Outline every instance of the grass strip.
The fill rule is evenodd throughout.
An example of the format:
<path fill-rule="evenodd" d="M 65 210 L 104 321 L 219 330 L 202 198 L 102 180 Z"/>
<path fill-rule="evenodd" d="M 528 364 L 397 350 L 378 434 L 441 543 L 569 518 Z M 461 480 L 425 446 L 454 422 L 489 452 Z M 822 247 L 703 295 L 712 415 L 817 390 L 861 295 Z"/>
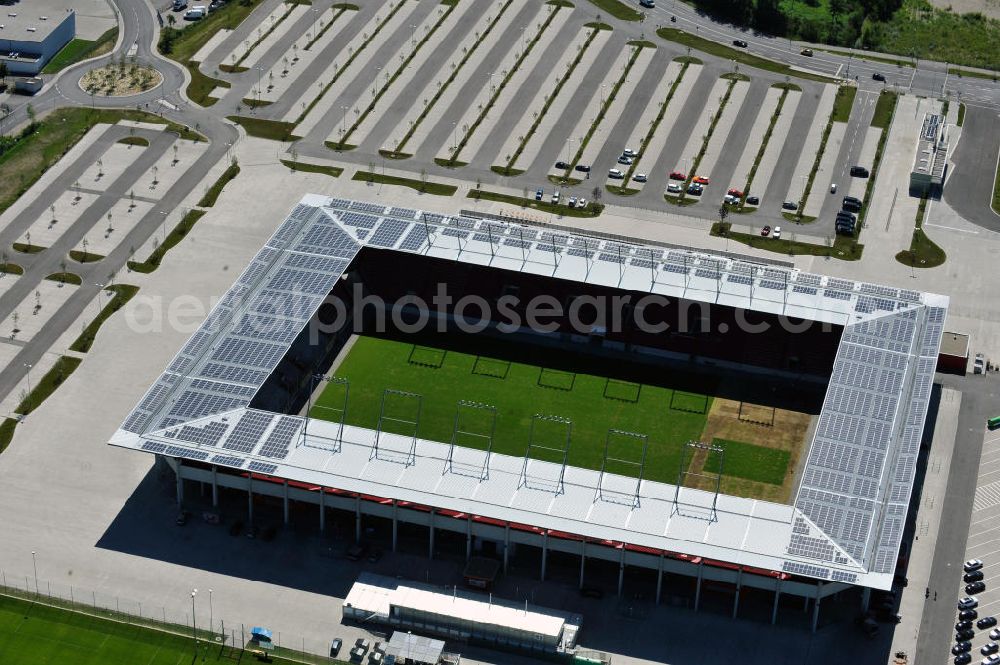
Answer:
<path fill-rule="evenodd" d="M 617 19 L 631 22 L 640 21 L 642 15 L 629 6 L 618 0 L 588 0 L 594 5 Z"/>
<path fill-rule="evenodd" d="M 295 135 L 291 134 L 297 124 L 261 118 L 253 118 L 237 115 L 235 116 L 227 116 L 228 119 L 243 127 L 249 136 L 283 142 L 293 140 Z"/>
<path fill-rule="evenodd" d="M 22 243 L 16 242 L 11 245 L 14 251 L 25 254 L 35 254 L 40 253 L 46 249 L 46 247 L 38 245 L 34 245 L 29 243 Z"/>
<path fill-rule="evenodd" d="M 996 173 L 991 206 L 996 213 L 1000 214 L 1000 163 L 998 163 Z"/>
<path fill-rule="evenodd" d="M 209 107 L 219 100 L 208 95 L 217 87 L 231 88 L 231 84 L 227 81 L 207 76 L 200 71 L 197 63 L 191 60 L 204 45 L 218 32 L 224 29 L 235 30 L 244 20 L 262 0 L 239 0 L 239 2 L 228 2 L 200 20 L 191 23 L 181 30 L 169 25 L 161 31 L 158 46 L 159 51 L 187 68 L 192 80 L 187 89 L 187 96 L 198 105 Z"/>
<path fill-rule="evenodd" d="M 312 164 L 283 159 L 279 161 L 291 170 L 310 173 L 324 174 L 335 178 L 340 176 L 344 168 L 338 167 Z"/>
<path fill-rule="evenodd" d="M 784 482 L 788 473 L 788 465 L 790 461 L 790 451 L 731 440 L 713 438 L 712 444 L 724 449 L 724 457 L 717 454 L 708 454 L 703 467 L 704 471 L 765 483 L 780 485 Z"/>
<path fill-rule="evenodd" d="M 213 207 L 225 186 L 231 181 L 236 178 L 240 171 L 240 169 L 234 158 L 233 163 L 222 173 L 218 179 L 209 189 L 198 202 L 198 207 Z"/>
<path fill-rule="evenodd" d="M 618 94 L 619 90 L 626 80 L 641 52 L 643 46 L 636 46 L 621 75 L 614 85 L 611 91 L 585 135 L 581 141 L 578 149 L 560 181 L 565 184 L 572 180 L 568 177 L 582 158 L 588 144 L 606 115 L 608 110 Z"/>
<path fill-rule="evenodd" d="M 246 59 L 253 51 L 258 46 L 282 23 L 286 20 L 286 19 L 295 9 L 296 3 L 285 0 L 288 9 L 275 21 L 271 25 L 267 30 L 258 35 L 258 39 L 251 44 L 237 60 L 230 65 L 233 70 L 238 70 Z"/>
<path fill-rule="evenodd" d="M 957 118 L 957 122 L 956 123 L 958 127 L 962 127 L 964 123 L 965 115 L 966 111 L 966 107 L 964 103 L 960 103 L 959 106 Z"/>
<path fill-rule="evenodd" d="M 81 334 L 70 346 L 70 350 L 80 352 L 87 352 L 91 347 L 102 324 L 112 315 L 124 306 L 138 291 L 140 287 L 124 284 L 118 284 L 105 287 L 106 291 L 112 292 L 113 295 L 97 316 L 88 324 Z"/>
<path fill-rule="evenodd" d="M 717 110 L 712 118 L 707 132 L 704 138 L 700 149 L 693 161 L 690 171 L 686 175 L 682 190 L 677 198 L 681 205 L 685 205 L 687 191 L 694 178 L 697 173 L 700 163 L 706 152 L 717 124 L 731 96 L 733 90 L 737 81 L 730 78 L 729 83 Z M 665 196 L 666 200 L 671 201 L 670 197 Z"/>
<path fill-rule="evenodd" d="M 490 34 L 499 20 L 512 4 L 514 0 L 509 0 L 501 7 L 497 15 L 468 50 L 449 76 L 426 105 L 421 113 L 407 131 L 401 141 L 397 144 L 396 149 L 386 156 L 390 158 L 399 158 L 408 142 L 412 137 L 418 127 L 424 120 L 446 90 L 453 82 L 468 60 Z"/>
<path fill-rule="evenodd" d="M 131 145 L 143 147 L 149 147 L 149 142 L 146 138 L 137 136 L 129 136 L 118 140 L 117 143 L 128 145 Z"/>
<path fill-rule="evenodd" d="M 744 208 L 745 201 L 750 191 L 758 169 L 765 153 L 777 122 L 779 118 L 789 91 L 786 87 L 780 94 L 774 113 L 771 118 L 767 129 L 763 137 L 761 144 L 750 171 L 748 175 L 748 179 L 743 188 L 743 198 L 741 198 L 739 206 L 732 209 L 731 212 L 752 212 L 756 207 L 749 209 Z"/>
<path fill-rule="evenodd" d="M 152 114 L 141 111 L 129 110 L 94 109 L 82 107 L 69 107 L 57 109 L 22 132 L 11 146 L 0 154 L 0 173 L 6 174 L 0 180 L 0 212 L 5 211 L 97 123 L 113 124 L 123 120 L 143 121 L 164 124 L 183 138 L 193 140 L 205 140 L 200 135 L 172 122 L 168 122 Z"/>
<path fill-rule="evenodd" d="M 11 418 L 4 418 L 3 422 L 0 425 L 0 453 L 2 453 L 9 445 L 12 440 L 16 426 L 19 422 L 15 419 Z"/>
<path fill-rule="evenodd" d="M 330 82 L 325 85 L 320 92 L 306 107 L 298 117 L 294 124 L 302 122 L 308 114 L 319 102 L 328 91 L 339 79 L 343 72 L 347 70 L 358 56 L 371 44 L 385 26 L 405 4 L 406 0 L 400 0 L 392 9 L 388 14 L 384 20 L 377 25 L 370 36 L 352 53 L 343 66 L 338 69 L 332 78 Z"/>
<path fill-rule="evenodd" d="M 836 97 L 832 116 L 834 122 L 840 122 L 844 123 L 848 122 L 852 110 L 856 96 L 857 88 L 853 86 L 841 86 L 838 90 Z"/>
<path fill-rule="evenodd" d="M 881 63 L 899 67 L 914 67 L 911 61 L 882 56 L 871 55 L 867 53 L 861 54 L 855 52 L 843 51 L 827 48 L 813 47 L 813 50 L 825 52 L 845 57 L 851 57 L 862 60 Z"/>
<path fill-rule="evenodd" d="M 0 263 L 0 273 L 5 274 L 22 275 L 24 271 L 22 266 L 10 262 L 5 260 L 3 263 Z"/>
<path fill-rule="evenodd" d="M 1000 81 L 1000 72 L 983 72 L 959 68 L 949 68 L 948 72 L 949 74 L 963 78 L 967 77 L 985 79 L 991 80 L 995 82 Z"/>
<path fill-rule="evenodd" d="M 545 117 L 549 109 L 557 98 L 563 87 L 572 76 L 576 68 L 600 31 L 600 29 L 592 29 L 591 32 L 562 77 L 548 96 L 542 108 L 526 134 L 522 138 L 513 155 L 509 157 L 504 167 L 508 171 L 514 170 L 513 166 Z"/>
<path fill-rule="evenodd" d="M 140 262 L 129 260 L 127 266 L 129 270 L 145 274 L 151 273 L 158 268 L 167 252 L 181 242 L 191 230 L 200 218 L 205 215 L 207 211 L 199 210 L 190 210 L 166 237 L 161 244 L 154 238 L 154 247 L 149 257 L 144 261 Z"/>
<path fill-rule="evenodd" d="M 723 237 L 746 245 L 755 248 L 788 255 L 808 255 L 828 257 L 851 261 L 860 260 L 865 247 L 850 236 L 836 236 L 831 243 L 822 245 L 785 239 L 775 239 L 754 234 L 731 231 L 731 223 L 714 222 L 710 234 L 716 237 Z"/>
<path fill-rule="evenodd" d="M 448 8 L 412 49 L 408 55 L 382 87 L 379 88 L 369 104 L 340 138 L 338 142 L 332 142 L 336 147 L 332 148 L 338 151 L 346 149 L 348 139 L 375 109 L 378 103 L 396 81 L 403 73 L 426 43 L 430 40 L 440 27 L 448 18 L 456 7 L 456 3 L 445 4 Z"/>
<path fill-rule="evenodd" d="M 591 202 L 584 208 L 571 208 L 567 205 L 561 204 L 556 204 L 546 201 L 537 201 L 533 199 L 478 189 L 472 189 L 466 197 L 478 200 L 485 200 L 516 205 L 522 208 L 528 208 L 548 213 L 569 217 L 591 218 L 599 216 L 603 211 L 603 204 Z"/>
<path fill-rule="evenodd" d="M 735 61 L 748 66 L 792 77 L 825 83 L 838 83 L 834 78 L 797 70 L 787 65 L 753 55 L 739 49 L 735 49 L 701 37 L 691 34 L 679 29 L 663 27 L 657 31 L 657 35 L 662 38 L 724 59 L 728 61 Z"/>
<path fill-rule="evenodd" d="M 73 372 L 79 366 L 81 359 L 69 356 L 61 356 L 52 367 L 30 391 L 15 409 L 16 413 L 27 415 L 40 406 Z"/>
<path fill-rule="evenodd" d="M 898 97 L 896 93 L 884 91 L 880 94 L 872 121 L 872 126 L 881 127 L 882 131 L 877 146 L 871 171 L 865 190 L 862 210 L 859 217 L 855 233 L 859 236 L 861 231 L 865 224 L 876 180 L 880 167 Z M 880 124 L 875 124 L 877 119 Z"/>
<path fill-rule="evenodd" d="M 912 235 L 909 249 L 900 251 L 895 257 L 897 261 L 912 268 L 930 268 L 942 265 L 946 260 L 946 253 L 924 233 L 922 226 L 926 211 L 927 199 L 926 195 L 921 198 L 916 214 L 914 231 Z"/>
<path fill-rule="evenodd" d="M 458 165 L 457 158 L 499 97 L 505 87 L 513 77 L 519 68 L 538 42 L 563 6 L 549 2 L 548 4 L 555 7 L 527 45 L 508 73 L 500 83 L 487 103 L 483 108 L 473 123 L 464 134 L 448 160 L 441 160 L 441 164 L 450 167 Z"/>
<path fill-rule="evenodd" d="M 646 135 L 640 141 L 638 151 L 639 153 L 627 170 L 621 185 L 606 185 L 606 189 L 613 193 L 621 195 L 630 195 L 640 191 L 627 187 L 640 162 L 645 150 L 665 116 L 668 106 L 673 98 L 676 91 L 688 68 L 692 63 L 689 59 L 682 60 L 678 57 L 677 61 L 683 62 L 677 77 L 672 84 L 664 100 L 660 105 L 660 108 Z"/>
<path fill-rule="evenodd" d="M 353 175 L 352 180 L 408 187 L 422 193 L 443 196 L 452 196 L 457 190 L 457 186 L 440 183 L 435 183 L 422 179 L 418 180 L 409 178 L 380 174 L 370 171 L 359 171 Z"/>
<path fill-rule="evenodd" d="M 118 27 L 116 26 L 106 31 L 95 40 L 74 39 L 67 43 L 45 66 L 42 71 L 43 74 L 55 74 L 72 65 L 84 60 L 109 53 L 117 42 L 118 34 Z"/>
<path fill-rule="evenodd" d="M 75 250 L 71 250 L 68 255 L 72 260 L 82 264 L 98 262 L 104 259 L 105 257 L 94 252 Z"/>
<path fill-rule="evenodd" d="M 330 10 L 337 9 L 336 13 L 332 16 L 331 20 L 321 28 L 311 40 L 304 46 L 304 50 L 308 51 L 317 42 L 318 42 L 343 14 L 349 11 L 348 6 L 342 4 L 340 5 L 334 5 Z M 357 6 L 353 6 L 355 11 L 358 9 Z"/>
<path fill-rule="evenodd" d="M 77 286 L 82 285 L 82 280 L 80 276 L 74 273 L 66 272 L 56 272 L 45 277 L 46 280 L 55 281 L 64 284 L 69 284 Z"/>

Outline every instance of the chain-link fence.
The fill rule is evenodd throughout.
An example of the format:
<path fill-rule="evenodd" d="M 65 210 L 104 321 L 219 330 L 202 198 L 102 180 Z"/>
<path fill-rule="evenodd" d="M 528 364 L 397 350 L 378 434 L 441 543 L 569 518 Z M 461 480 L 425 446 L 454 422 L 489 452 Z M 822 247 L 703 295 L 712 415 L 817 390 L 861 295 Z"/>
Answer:
<path fill-rule="evenodd" d="M 195 642 L 242 649 L 251 646 L 251 625 L 227 621 L 214 614 L 210 593 L 198 592 L 196 613 L 186 612 L 164 606 L 147 604 L 81 587 L 51 582 L 32 575 L 11 575 L 0 569 L 0 595 L 41 603 L 53 607 L 94 617 L 190 638 Z M 279 631 L 272 634 L 273 648 L 269 655 L 293 661 L 317 665 L 335 664 L 346 662 L 329 657 L 330 642 Z M 204 595 L 208 595 L 208 611 L 204 609 Z"/>

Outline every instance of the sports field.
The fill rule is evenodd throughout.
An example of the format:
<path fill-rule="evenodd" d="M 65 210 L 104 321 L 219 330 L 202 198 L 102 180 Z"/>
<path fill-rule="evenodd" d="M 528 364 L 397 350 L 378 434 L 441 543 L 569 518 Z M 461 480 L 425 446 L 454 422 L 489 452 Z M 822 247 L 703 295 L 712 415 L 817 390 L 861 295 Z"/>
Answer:
<path fill-rule="evenodd" d="M 95 617 L 0 595 L 0 662 L 21 665 L 188 665 L 194 662 L 212 664 L 255 662 L 253 656 L 238 649 L 201 642 L 196 656 L 193 638 Z M 280 665 L 291 665 L 292 661 L 274 657 L 270 662 Z"/>
<path fill-rule="evenodd" d="M 644 478 L 676 483 L 682 444 L 700 438 L 712 400 L 707 396 L 675 391 L 667 388 L 615 380 L 589 374 L 564 371 L 370 337 L 359 337 L 334 374 L 351 382 L 346 422 L 375 429 L 385 388 L 422 395 L 417 436 L 446 443 L 452 438 L 458 401 L 463 400 L 493 405 L 497 410 L 493 451 L 523 457 L 529 442 L 532 415 L 537 414 L 557 416 L 573 421 L 568 459 L 570 465 L 600 470 L 607 431 L 612 428 L 649 436 Z M 341 416 L 330 408 L 343 404 L 343 388 L 331 383 L 318 399 L 311 416 L 335 420 Z M 551 447 L 561 447 L 564 434 L 560 424 L 536 424 L 536 441 Z M 619 439 L 614 441 L 609 456 L 638 461 L 642 446 Z M 386 403 L 393 415 L 414 421 L 415 400 L 397 397 Z M 486 416 L 470 411 L 463 431 L 488 432 Z M 485 440 L 465 435 L 458 443 L 470 447 L 485 448 Z M 412 434 L 412 428 L 399 423 L 387 423 L 383 430 Z M 626 463 L 608 470 L 634 476 L 637 470 Z"/>

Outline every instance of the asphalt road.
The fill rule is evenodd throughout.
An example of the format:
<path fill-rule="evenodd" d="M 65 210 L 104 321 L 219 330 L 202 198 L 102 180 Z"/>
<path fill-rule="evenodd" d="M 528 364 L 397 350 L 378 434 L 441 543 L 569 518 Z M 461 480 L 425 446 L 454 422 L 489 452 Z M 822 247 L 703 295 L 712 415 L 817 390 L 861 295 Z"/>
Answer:
<path fill-rule="evenodd" d="M 963 135 L 952 157 L 955 167 L 946 180 L 944 195 L 945 201 L 964 218 L 987 229 L 995 231 L 1000 230 L 1000 216 L 990 208 L 1000 153 L 1000 112 L 990 108 L 968 107 L 963 127 Z"/>

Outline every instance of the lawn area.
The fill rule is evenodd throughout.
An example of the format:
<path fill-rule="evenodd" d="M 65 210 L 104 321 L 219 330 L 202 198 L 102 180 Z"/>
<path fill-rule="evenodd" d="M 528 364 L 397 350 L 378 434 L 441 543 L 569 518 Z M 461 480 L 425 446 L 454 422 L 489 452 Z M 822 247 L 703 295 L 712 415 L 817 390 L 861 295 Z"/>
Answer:
<path fill-rule="evenodd" d="M 148 274 L 157 269 L 166 253 L 183 240 L 201 217 L 205 215 L 206 211 L 194 209 L 189 211 L 167 236 L 163 242 L 159 244 L 154 241 L 154 249 L 144 262 L 140 262 L 129 260 L 127 264 L 129 269 L 140 273 Z"/>
<path fill-rule="evenodd" d="M 618 0 L 589 0 L 591 4 L 612 16 L 620 20 L 629 21 L 640 21 L 641 15 L 630 6 Z"/>
<path fill-rule="evenodd" d="M 600 469 L 607 430 L 611 428 L 649 435 L 645 478 L 665 482 L 676 482 L 683 442 L 700 438 L 712 400 L 704 395 L 676 392 L 667 388 L 548 368 L 369 337 L 360 337 L 334 375 L 350 381 L 350 400 L 347 412 L 347 423 L 375 429 L 383 393 L 386 388 L 423 394 L 418 437 L 447 443 L 452 437 L 457 402 L 464 399 L 497 407 L 494 452 L 523 457 L 527 448 L 532 415 L 539 414 L 560 416 L 574 421 L 568 457 L 570 465 Z M 318 400 L 312 417 L 333 419 L 338 416 L 322 406 L 336 406 L 342 398 L 342 387 L 333 383 Z M 471 447 L 480 447 L 482 443 L 471 439 L 464 442 Z M 615 472 L 634 474 L 633 469 L 620 469 Z M 402 415 L 402 407 L 392 413 Z"/>
<path fill-rule="evenodd" d="M 942 9 L 935 9 L 925 0 L 904 0 L 903 5 L 877 33 L 877 49 L 885 52 L 908 55 L 916 54 L 920 58 L 955 64 L 992 69 L 1000 69 L 1000 20 L 986 18 L 982 14 L 974 13 L 960 14 Z"/>
<path fill-rule="evenodd" d="M 727 237 L 732 240 L 756 248 L 788 255 L 803 255 L 826 256 L 843 260 L 860 260 L 863 252 L 864 246 L 851 237 L 837 235 L 833 237 L 830 244 L 815 244 L 786 239 L 776 239 L 753 234 L 732 231 L 728 222 L 723 225 L 716 221 L 712 227 L 710 234 L 714 236 Z M 786 229 L 784 233 L 789 233 L 792 229 Z M 721 232 L 725 227 L 725 235 Z"/>
<path fill-rule="evenodd" d="M 163 120 L 153 114 L 137 111 L 97 110 L 77 107 L 57 109 L 39 121 L 34 131 L 27 132 L 0 155 L 0 172 L 11 175 L 0 178 L 0 212 L 4 211 L 18 198 L 49 168 L 54 164 L 97 123 L 115 123 L 123 119 L 135 120 L 163 124 Z M 167 123 L 170 129 L 177 132 L 185 139 L 201 139 L 200 135 L 189 131 L 174 123 Z"/>
<path fill-rule="evenodd" d="M 441 196 L 452 196 L 457 190 L 457 186 L 440 183 L 436 183 L 422 179 L 415 179 L 381 174 L 373 172 L 359 170 L 353 175 L 352 180 L 408 187 L 422 193 Z"/>
<path fill-rule="evenodd" d="M 43 403 L 46 398 L 52 394 L 79 365 L 81 361 L 79 358 L 68 356 L 61 356 L 47 373 L 33 386 L 31 391 L 16 408 L 14 412 L 27 415 Z"/>
<path fill-rule="evenodd" d="M 71 350 L 79 352 L 87 352 L 91 347 L 101 326 L 112 315 L 123 307 L 140 289 L 136 286 L 124 284 L 118 284 L 107 286 L 105 291 L 109 291 L 113 294 L 103 307 L 97 317 L 92 320 L 70 347 Z"/>
<path fill-rule="evenodd" d="M 43 68 L 42 74 L 54 74 L 69 66 L 86 59 L 102 55 L 111 51 L 116 43 L 118 35 L 118 27 L 116 26 L 103 33 L 97 40 L 73 39 L 62 48 Z"/>
<path fill-rule="evenodd" d="M 1000 215 L 1000 163 L 998 163 L 995 179 L 992 201 L 992 209 Z"/>
<path fill-rule="evenodd" d="M 896 93 L 888 91 L 882 91 L 878 99 L 871 122 L 871 127 L 887 128 L 890 124 L 898 96 Z"/>
<path fill-rule="evenodd" d="M 715 438 L 713 444 L 724 449 L 724 461 L 715 453 L 707 454 L 703 469 L 711 473 L 718 473 L 722 461 L 722 475 L 736 477 L 759 482 L 780 485 L 784 482 L 787 474 L 790 457 L 789 451 L 765 447 L 737 441 Z"/>
<path fill-rule="evenodd" d="M 283 159 L 279 161 L 292 170 L 302 172 L 324 174 L 335 178 L 340 176 L 343 172 L 343 168 L 339 167 L 312 164 Z"/>
<path fill-rule="evenodd" d="M 223 172 L 215 183 L 210 187 L 199 201 L 197 205 L 200 207 L 213 207 L 222 191 L 227 184 L 238 176 L 240 172 L 240 168 L 234 159 L 231 165 Z"/>
<path fill-rule="evenodd" d="M 261 118 L 256 118 L 241 116 L 228 116 L 228 119 L 242 126 L 250 136 L 272 140 L 281 141 L 289 141 L 293 139 L 292 132 L 296 125 L 292 123 Z"/>
<path fill-rule="evenodd" d="M 0 595 L 0 629 L 6 636 L 0 644 L 0 661 L 22 665 L 60 664 L 87 665 L 175 665 L 182 663 L 232 664 L 258 662 L 249 654 L 241 655 L 241 650 L 215 645 L 202 641 L 196 654 L 191 636 L 164 632 Z M 267 661 L 280 665 L 289 665 L 295 661 L 275 657 Z M 320 662 L 320 658 L 309 658 L 307 662 Z M 321 662 L 335 662 L 327 658 Z"/>
<path fill-rule="evenodd" d="M 488 200 L 515 205 L 546 213 L 570 217 L 595 217 L 600 215 L 603 210 L 603 204 L 591 202 L 587 204 L 587 208 L 571 208 L 565 204 L 552 204 L 547 197 L 540 201 L 534 199 L 499 193 L 478 189 L 473 189 L 468 193 L 467 198 Z M 568 201 L 568 198 L 563 197 L 562 201 Z"/>
<path fill-rule="evenodd" d="M 837 83 L 834 79 L 828 77 L 795 70 L 787 65 L 753 55 L 741 49 L 735 49 L 717 42 L 706 39 L 675 28 L 660 28 L 656 33 L 660 37 L 724 59 L 760 69 L 798 78 L 826 83 Z"/>
<path fill-rule="evenodd" d="M 848 122 L 854 104 L 857 88 L 853 86 L 841 86 L 838 90 L 835 99 L 835 103 L 832 115 L 834 122 Z"/>

